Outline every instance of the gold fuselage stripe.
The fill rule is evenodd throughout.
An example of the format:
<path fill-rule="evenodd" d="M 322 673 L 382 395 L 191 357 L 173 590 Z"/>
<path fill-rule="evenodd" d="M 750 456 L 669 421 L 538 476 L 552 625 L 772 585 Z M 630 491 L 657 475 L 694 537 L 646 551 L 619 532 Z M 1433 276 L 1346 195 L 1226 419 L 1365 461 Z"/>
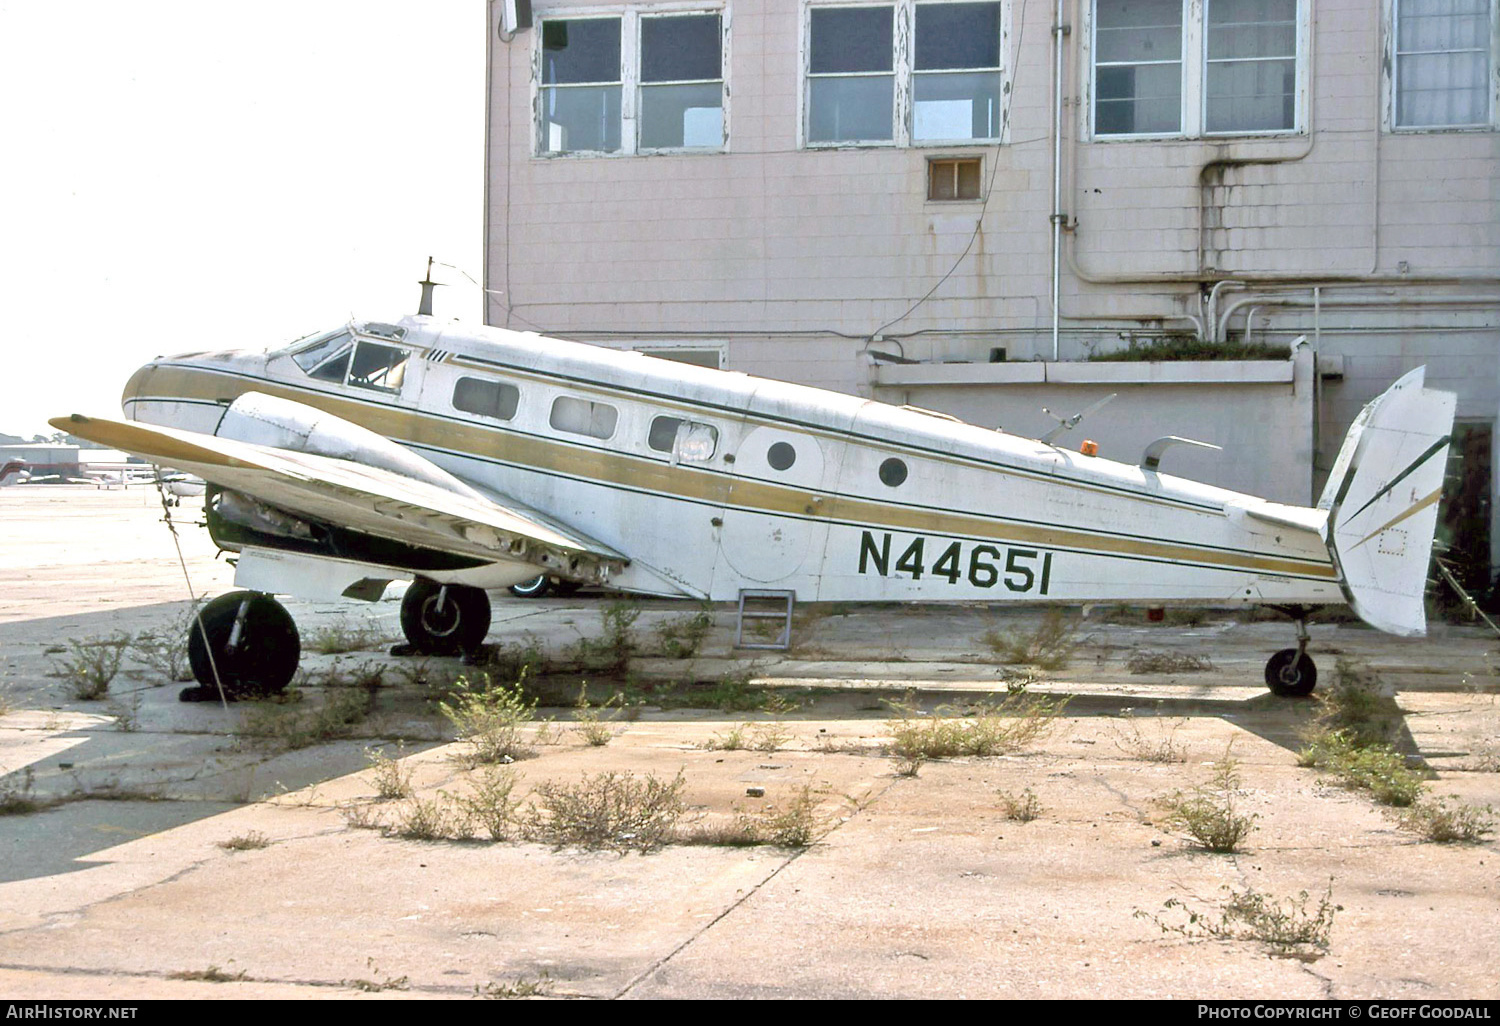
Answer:
<path fill-rule="evenodd" d="M 903 530 L 915 533 L 965 537 L 1242 570 L 1332 580 L 1338 576 L 1331 563 L 1295 557 L 1260 556 L 1180 543 L 1094 533 L 1076 529 L 1000 521 L 972 514 L 924 510 L 689 469 L 565 441 L 502 431 L 484 425 L 458 422 L 413 409 L 394 408 L 217 369 L 160 365 L 149 381 L 149 394 L 133 397 L 141 401 L 230 400 L 247 391 L 259 391 L 316 407 L 392 439 L 428 448 L 519 464 L 537 471 L 568 476 L 608 486 L 628 487 L 674 498 L 759 512 Z M 1053 479 L 1056 485 L 1070 485 L 1066 479 Z"/>

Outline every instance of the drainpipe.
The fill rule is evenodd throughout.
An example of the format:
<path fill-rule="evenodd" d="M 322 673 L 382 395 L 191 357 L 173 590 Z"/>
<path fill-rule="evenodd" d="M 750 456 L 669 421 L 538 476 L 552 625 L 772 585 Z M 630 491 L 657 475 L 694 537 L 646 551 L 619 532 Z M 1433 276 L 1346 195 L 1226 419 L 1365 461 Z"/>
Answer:
<path fill-rule="evenodd" d="M 1052 221 L 1052 358 L 1055 363 L 1060 358 L 1060 319 L 1059 304 L 1062 237 L 1062 223 L 1065 218 L 1061 202 L 1062 162 L 1063 82 L 1063 38 L 1070 30 L 1063 24 L 1064 0 L 1056 0 L 1053 29 L 1055 77 L 1052 132 L 1054 145 Z"/>

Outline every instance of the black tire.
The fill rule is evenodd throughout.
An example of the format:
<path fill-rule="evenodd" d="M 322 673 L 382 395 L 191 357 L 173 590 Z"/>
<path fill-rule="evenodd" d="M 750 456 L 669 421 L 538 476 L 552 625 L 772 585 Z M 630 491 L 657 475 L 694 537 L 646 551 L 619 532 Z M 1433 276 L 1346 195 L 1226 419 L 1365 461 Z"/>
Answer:
<path fill-rule="evenodd" d="M 576 594 L 585 586 L 583 582 L 561 579 L 554 579 L 552 585 L 554 593 L 561 597 L 570 597 Z"/>
<path fill-rule="evenodd" d="M 1296 649 L 1290 648 L 1276 652 L 1268 661 L 1265 668 L 1265 682 L 1273 694 L 1282 697 L 1304 697 L 1311 694 L 1316 687 L 1317 673 L 1314 662 L 1305 652 L 1299 656 Z"/>
<path fill-rule="evenodd" d="M 251 697 L 282 692 L 295 674 L 300 658 L 300 638 L 294 620 L 274 597 L 260 592 L 239 591 L 220 596 L 208 602 L 190 624 L 188 640 L 189 663 L 195 679 L 217 697 L 220 682 L 229 698 Z M 230 642 L 237 619 L 241 626 L 232 648 Z"/>
<path fill-rule="evenodd" d="M 544 574 L 533 579 L 510 586 L 508 590 L 516 597 L 530 599 L 536 599 L 544 597 L 552 591 L 554 586 L 552 579 Z"/>
<path fill-rule="evenodd" d="M 430 580 L 418 578 L 408 589 L 402 603 L 401 624 L 405 637 L 417 653 L 450 656 L 473 651 L 481 645 L 489 630 L 491 615 L 489 598 L 483 590 L 471 586 L 453 585 L 444 586 Z M 439 608 L 440 593 L 443 607 Z"/>

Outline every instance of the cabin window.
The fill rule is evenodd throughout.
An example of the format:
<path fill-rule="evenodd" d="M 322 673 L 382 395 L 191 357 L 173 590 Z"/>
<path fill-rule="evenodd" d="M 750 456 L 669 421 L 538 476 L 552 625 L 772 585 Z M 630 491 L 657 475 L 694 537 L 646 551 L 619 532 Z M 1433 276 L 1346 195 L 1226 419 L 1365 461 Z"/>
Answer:
<path fill-rule="evenodd" d="M 516 387 L 506 383 L 462 376 L 456 383 L 452 400 L 453 406 L 460 411 L 501 420 L 513 420 L 518 408 L 519 392 Z"/>
<path fill-rule="evenodd" d="M 711 459 L 716 451 L 718 434 L 717 429 L 710 425 L 688 421 L 676 417 L 660 416 L 653 419 L 648 436 L 648 446 L 654 450 L 673 454 L 674 461 L 702 462 Z"/>
<path fill-rule="evenodd" d="M 348 385 L 390 392 L 399 391 L 403 382 L 405 365 L 409 354 L 401 348 L 361 340 L 356 346 L 348 375 Z"/>
<path fill-rule="evenodd" d="M 589 401 L 567 396 L 560 396 L 553 403 L 549 423 L 556 430 L 603 439 L 610 438 L 614 434 L 618 418 L 618 409 L 608 404 Z"/>
<path fill-rule="evenodd" d="M 784 442 L 775 442 L 769 449 L 767 453 L 767 461 L 772 468 L 778 471 L 788 470 L 796 462 L 796 452 L 791 444 Z"/>
<path fill-rule="evenodd" d="M 904 483 L 908 475 L 908 470 L 905 462 L 895 457 L 884 460 L 879 468 L 878 474 L 882 483 L 890 487 L 897 487 Z"/>

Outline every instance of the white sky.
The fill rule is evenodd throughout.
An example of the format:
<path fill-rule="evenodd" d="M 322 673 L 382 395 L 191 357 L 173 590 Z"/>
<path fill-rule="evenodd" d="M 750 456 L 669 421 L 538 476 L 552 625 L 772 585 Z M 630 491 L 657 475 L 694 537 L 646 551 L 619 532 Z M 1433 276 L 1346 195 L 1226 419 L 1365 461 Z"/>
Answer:
<path fill-rule="evenodd" d="M 207 348 L 262 348 L 340 323 L 352 312 L 387 319 L 414 311 L 429 254 L 481 279 L 485 0 L 261 0 L 253 5 L 173 0 L 0 0 L 0 309 L 8 322 L 0 342 L 0 433 L 50 433 L 46 418 L 76 412 L 118 416 L 120 389 L 133 368 L 160 354 Z M 439 268 L 436 314 L 478 322 L 480 291 L 453 271 Z"/>

